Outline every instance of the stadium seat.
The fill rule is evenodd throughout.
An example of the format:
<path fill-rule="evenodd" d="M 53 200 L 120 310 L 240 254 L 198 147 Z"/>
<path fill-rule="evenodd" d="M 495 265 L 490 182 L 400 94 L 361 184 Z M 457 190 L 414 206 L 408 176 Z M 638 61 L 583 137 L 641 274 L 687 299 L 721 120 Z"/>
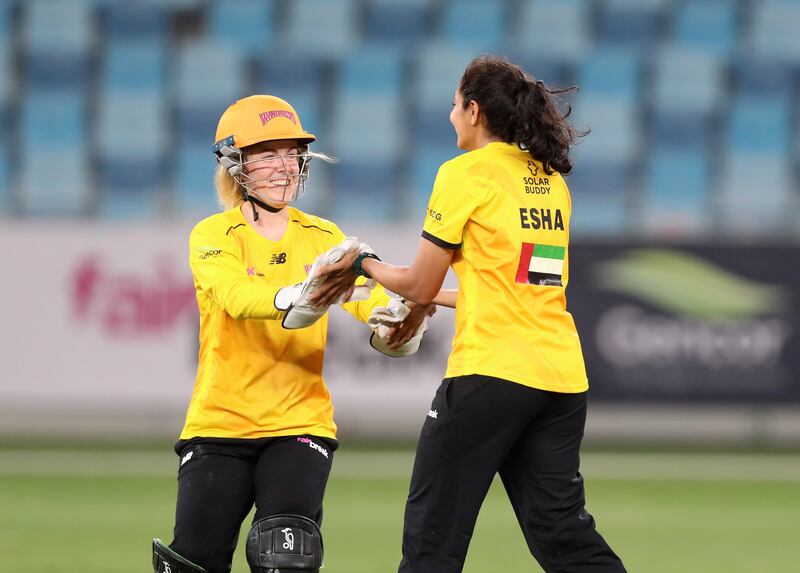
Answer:
<path fill-rule="evenodd" d="M 43 151 L 68 148 L 86 148 L 87 130 L 87 103 L 82 93 L 78 92 L 28 90 L 20 108 L 19 138 L 23 154 L 32 157 Z"/>
<path fill-rule="evenodd" d="M 566 179 L 572 197 L 571 236 L 584 238 L 624 236 L 630 234 L 634 228 L 631 212 L 632 190 L 635 183 L 634 178 L 635 172 L 630 161 L 613 163 L 587 161 L 576 158 L 573 171 Z"/>
<path fill-rule="evenodd" d="M 10 115 L 10 110 L 15 91 L 17 88 L 13 72 L 12 58 L 13 56 L 9 42 L 5 41 L 0 37 L 0 134 L 5 134 L 7 128 Z"/>
<path fill-rule="evenodd" d="M 701 149 L 714 147 L 717 128 L 718 114 L 687 111 L 678 112 L 674 111 L 664 111 L 657 109 L 651 111 L 649 118 L 649 142 L 653 151 L 668 149 L 678 150 L 683 149 Z"/>
<path fill-rule="evenodd" d="M 540 0 L 536 2 L 521 2 L 511 33 L 513 48 L 550 58 L 557 58 L 563 61 L 576 62 L 584 55 L 589 47 L 591 30 L 590 11 L 591 3 L 587 0 Z"/>
<path fill-rule="evenodd" d="M 716 204 L 720 231 L 740 238 L 748 236 L 761 237 L 777 236 L 792 229 L 794 213 L 792 209 L 796 204 L 796 192 L 797 185 L 790 161 L 785 157 L 761 157 L 754 166 L 753 158 L 748 154 L 727 153 L 723 159 Z"/>
<path fill-rule="evenodd" d="M 663 32 L 665 18 L 669 0 L 607 0 L 601 5 L 598 17 L 598 42 L 607 45 L 620 46 L 635 50 L 641 50 L 650 48 L 659 40 Z"/>
<path fill-rule="evenodd" d="M 452 146 L 454 142 L 454 134 L 449 118 L 455 91 L 466 67 L 473 58 L 482 53 L 476 46 L 472 51 L 460 50 L 444 43 L 436 42 L 421 47 L 414 56 L 412 78 L 410 85 L 410 106 L 412 110 L 412 146 L 426 145 L 442 147 Z"/>
<path fill-rule="evenodd" d="M 24 63 L 24 74 L 28 85 L 44 89 L 74 88 L 81 87 L 88 81 L 90 48 L 93 42 L 91 12 L 89 6 L 83 3 L 61 2 L 50 2 L 39 0 L 33 0 L 24 4 L 22 32 Z"/>
<path fill-rule="evenodd" d="M 165 97 L 166 83 L 167 51 L 164 42 L 134 41 L 122 41 L 108 40 L 101 64 L 100 88 L 102 92 L 157 94 L 161 97 Z"/>
<path fill-rule="evenodd" d="M 176 207 L 181 216 L 192 219 L 197 219 L 211 215 L 220 210 L 217 200 L 214 185 L 214 175 L 216 167 L 216 161 L 211 149 L 211 145 L 200 145 L 196 143 L 191 143 L 176 150 L 178 155 L 174 159 L 177 165 L 176 182 L 177 190 Z"/>
<path fill-rule="evenodd" d="M 486 45 L 502 47 L 505 40 L 507 24 L 507 7 L 504 1 L 487 2 L 483 0 L 449 0 L 444 8 L 439 37 L 453 45 L 472 45 L 476 42 Z"/>
<path fill-rule="evenodd" d="M 211 146 L 214 141 L 216 128 L 219 118 L 228 106 L 243 97 L 250 95 L 246 87 L 243 63 L 240 53 L 235 48 L 204 41 L 199 41 L 185 45 L 178 53 L 175 65 L 175 87 L 177 111 L 178 146 L 184 145 L 188 142 Z"/>
<path fill-rule="evenodd" d="M 736 0 L 706 0 L 698 2 L 689 2 L 679 5 L 675 11 L 673 34 L 674 40 L 680 45 L 688 48 L 707 52 L 720 57 L 725 57 L 732 53 L 737 41 L 737 11 L 738 5 Z"/>
<path fill-rule="evenodd" d="M 727 146 L 731 152 L 741 155 L 749 154 L 754 156 L 773 155 L 780 157 L 788 155 L 792 148 L 792 112 L 793 108 L 791 100 L 786 98 L 766 97 L 741 97 L 734 100 L 728 115 Z"/>
<path fill-rule="evenodd" d="M 580 88 L 582 96 L 589 101 L 610 100 L 624 103 L 630 106 L 637 106 L 641 92 L 640 81 L 640 71 L 641 63 L 639 54 L 634 51 L 615 48 L 607 48 L 591 52 L 580 64 L 577 82 Z"/>
<path fill-rule="evenodd" d="M 136 2 L 108 2 L 103 11 L 103 29 L 106 35 L 107 39 L 115 41 L 155 42 L 163 43 L 168 40 L 171 13 L 164 3 L 148 0 Z"/>
<path fill-rule="evenodd" d="M 308 54 L 319 57 L 338 58 L 351 51 L 357 44 L 358 33 L 356 5 L 354 0 L 340 0 L 333 2 L 326 0 L 295 0 L 287 4 L 287 19 L 284 35 L 280 41 L 292 47 L 297 53 Z"/>
<path fill-rule="evenodd" d="M 771 97 L 792 97 L 794 91 L 795 75 L 791 64 L 774 58 L 750 53 L 736 58 L 732 63 L 733 88 L 737 94 L 756 97 L 762 96 Z"/>
<path fill-rule="evenodd" d="M 592 164 L 602 162 L 616 163 L 630 161 L 637 157 L 642 151 L 642 135 L 636 114 L 636 110 L 623 102 L 611 101 L 593 101 L 582 93 L 575 99 L 573 125 L 580 130 L 590 129 L 592 131 L 574 147 L 574 155 Z"/>
<path fill-rule="evenodd" d="M 379 45 L 365 44 L 362 49 L 347 55 L 340 64 L 338 80 L 338 89 L 340 97 L 347 98 L 353 96 L 372 94 L 390 97 L 400 97 L 404 84 L 405 66 L 406 62 L 403 51 L 398 47 L 388 47 Z"/>
<path fill-rule="evenodd" d="M 141 94 L 116 94 L 108 91 L 100 101 L 96 144 L 99 162 L 99 181 L 102 192 L 101 213 L 118 217 L 150 216 L 157 214 L 158 196 L 162 192 L 166 167 L 172 163 L 171 154 L 168 150 L 165 99 L 159 94 L 153 94 L 147 97 Z"/>
<path fill-rule="evenodd" d="M 375 43 L 381 42 L 396 45 L 407 45 L 424 40 L 430 32 L 430 24 L 433 20 L 432 16 L 433 0 L 408 0 L 404 2 L 396 2 L 396 0 L 367 0 L 365 7 L 365 40 Z"/>
<path fill-rule="evenodd" d="M 704 235 L 710 231 L 710 222 L 711 172 L 708 157 L 700 150 L 668 150 L 652 154 L 648 161 L 644 183 L 644 192 L 641 202 L 642 214 L 637 219 L 638 231 L 647 236 L 671 238 Z"/>
<path fill-rule="evenodd" d="M 436 176 L 441 165 L 445 162 L 463 153 L 455 144 L 455 137 L 453 137 L 452 144 L 444 146 L 424 146 L 414 147 L 411 156 L 411 169 L 409 187 L 409 192 L 403 197 L 403 201 L 406 205 L 406 212 L 410 221 L 420 221 L 424 219 L 425 210 L 432 192 Z"/>
<path fill-rule="evenodd" d="M 209 30 L 208 34 L 213 42 L 239 49 L 244 54 L 257 55 L 265 52 L 273 39 L 275 32 L 276 2 L 268 0 L 227 0 L 223 2 L 211 2 L 207 11 L 207 23 Z"/>
<path fill-rule="evenodd" d="M 0 218 L 6 217 L 12 213 L 13 206 L 13 196 L 11 186 L 11 179 L 9 155 L 5 143 L 0 143 Z"/>
<path fill-rule="evenodd" d="M 795 64 L 800 63 L 800 36 L 797 32 L 800 21 L 800 4 L 792 0 L 762 0 L 753 3 L 749 41 L 749 46 L 755 53 Z"/>
<path fill-rule="evenodd" d="M 577 81 L 577 65 L 573 62 L 562 60 L 557 57 L 547 56 L 539 56 L 528 52 L 511 49 L 506 52 L 510 60 L 524 69 L 527 73 L 544 82 L 554 88 L 564 88 L 576 85 Z"/>
<path fill-rule="evenodd" d="M 719 108 L 724 96 L 724 70 L 720 60 L 709 53 L 677 47 L 668 47 L 661 50 L 656 56 L 652 92 L 652 106 L 660 111 L 703 113 L 712 113 Z"/>
<path fill-rule="evenodd" d="M 328 139 L 335 154 L 340 155 L 343 161 L 349 161 L 357 158 L 365 160 L 387 160 L 400 157 L 404 142 L 401 101 L 399 97 L 391 95 L 364 95 L 337 100 L 334 110 L 332 127 Z"/>
<path fill-rule="evenodd" d="M 19 211 L 21 215 L 32 217 L 77 217 L 84 216 L 88 213 L 92 199 L 88 167 L 88 157 L 83 146 L 72 146 L 66 145 L 62 147 L 38 148 L 35 153 L 23 155 L 21 160 L 18 191 Z"/>
<path fill-rule="evenodd" d="M 395 158 L 384 161 L 368 161 L 361 158 L 345 159 L 332 171 L 333 191 L 329 206 L 330 216 L 336 221 L 344 221 L 357 220 L 375 222 L 391 221 L 395 216 L 395 197 L 399 193 L 398 176 L 399 161 Z"/>

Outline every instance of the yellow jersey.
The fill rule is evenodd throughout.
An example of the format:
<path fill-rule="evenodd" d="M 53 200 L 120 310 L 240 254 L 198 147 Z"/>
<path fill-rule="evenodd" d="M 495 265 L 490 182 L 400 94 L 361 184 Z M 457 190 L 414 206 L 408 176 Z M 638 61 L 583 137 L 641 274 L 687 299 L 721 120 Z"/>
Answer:
<path fill-rule="evenodd" d="M 458 278 L 459 288 L 456 306 L 456 330 L 446 373 L 447 377 L 478 374 L 496 377 L 543 390 L 565 393 L 584 392 L 588 386 L 581 346 L 572 316 L 567 312 L 565 292 L 568 281 L 568 249 L 571 202 L 567 186 L 559 173 L 547 174 L 540 163 L 527 152 L 512 144 L 493 142 L 485 147 L 465 153 L 443 164 L 437 174 L 423 229 L 423 237 L 445 248 L 456 249 L 451 265 Z"/>
<path fill-rule="evenodd" d="M 196 225 L 190 235 L 190 259 L 200 316 L 199 355 L 196 381 L 180 438 L 204 437 L 249 438 L 307 434 L 332 438 L 336 435 L 331 399 L 322 375 L 328 320 L 327 313 L 309 328 L 285 330 L 281 324 L 284 313 L 275 308 L 274 299 L 279 288 L 303 282 L 316 256 L 344 240 L 345 236 L 334 223 L 289 207 L 287 229 L 279 241 L 272 241 L 258 234 L 246 221 L 239 207 L 206 218 Z M 373 308 L 388 303 L 388 294 L 380 287 L 376 287 L 368 300 L 347 303 L 341 306 L 361 321 L 366 322 Z"/>

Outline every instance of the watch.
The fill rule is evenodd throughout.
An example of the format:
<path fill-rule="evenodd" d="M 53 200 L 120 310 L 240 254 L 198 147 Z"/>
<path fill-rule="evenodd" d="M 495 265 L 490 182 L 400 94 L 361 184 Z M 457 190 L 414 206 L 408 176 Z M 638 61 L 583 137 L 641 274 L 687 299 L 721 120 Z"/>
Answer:
<path fill-rule="evenodd" d="M 379 257 L 373 253 L 369 252 L 361 252 L 355 259 L 353 263 L 352 267 L 359 276 L 363 276 L 369 279 L 373 278 L 362 268 L 362 266 L 364 259 L 369 258 L 374 259 L 380 261 Z"/>

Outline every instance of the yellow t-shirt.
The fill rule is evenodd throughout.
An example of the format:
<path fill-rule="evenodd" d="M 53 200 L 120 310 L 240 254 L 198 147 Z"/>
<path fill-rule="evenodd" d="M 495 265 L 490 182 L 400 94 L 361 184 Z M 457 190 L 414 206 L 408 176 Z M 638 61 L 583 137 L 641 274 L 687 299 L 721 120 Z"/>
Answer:
<path fill-rule="evenodd" d="M 445 248 L 457 249 L 451 265 L 460 282 L 456 308 L 456 330 L 445 376 L 450 377 L 478 374 L 496 377 L 544 390 L 566 393 L 577 393 L 587 390 L 588 386 L 580 342 L 572 317 L 566 310 L 565 290 L 568 280 L 568 246 L 571 205 L 568 189 L 560 173 L 546 174 L 541 164 L 515 145 L 493 142 L 483 148 L 466 153 L 442 164 L 437 175 L 423 229 L 423 237 Z"/>
<path fill-rule="evenodd" d="M 197 224 L 190 235 L 190 260 L 200 315 L 200 344 L 197 377 L 181 438 L 206 437 L 252 438 L 304 434 L 334 438 L 336 433 L 330 396 L 322 376 L 323 358 L 326 342 L 328 318 L 327 313 L 311 327 L 294 330 L 283 329 L 281 323 L 284 313 L 274 308 L 275 295 L 280 288 L 302 282 L 316 256 L 344 240 L 345 236 L 334 223 L 290 208 L 288 226 L 281 240 L 271 241 L 258 234 L 247 222 L 238 207 L 209 217 Z M 362 322 L 366 322 L 373 308 L 388 303 L 388 294 L 377 286 L 368 300 L 341 305 Z"/>

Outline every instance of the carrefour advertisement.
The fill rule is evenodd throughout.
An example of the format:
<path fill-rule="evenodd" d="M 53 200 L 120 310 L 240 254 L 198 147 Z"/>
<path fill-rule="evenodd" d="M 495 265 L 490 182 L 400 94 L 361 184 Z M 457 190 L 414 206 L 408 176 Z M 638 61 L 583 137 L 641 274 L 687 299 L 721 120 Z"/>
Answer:
<path fill-rule="evenodd" d="M 780 402 L 800 399 L 800 300 L 800 248 L 784 246 L 635 246 L 573 245 L 570 255 L 571 280 L 568 290 L 568 304 L 580 331 L 594 399 L 612 399 L 616 401 L 661 401 L 728 402 Z"/>

